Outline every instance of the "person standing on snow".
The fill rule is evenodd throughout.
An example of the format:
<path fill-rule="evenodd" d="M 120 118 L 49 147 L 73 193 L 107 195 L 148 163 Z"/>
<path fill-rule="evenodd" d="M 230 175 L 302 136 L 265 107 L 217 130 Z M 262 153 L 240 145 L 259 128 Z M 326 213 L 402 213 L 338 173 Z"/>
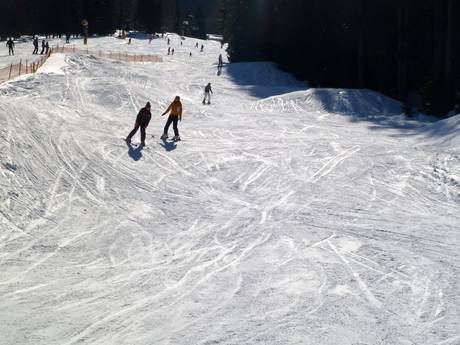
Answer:
<path fill-rule="evenodd" d="M 211 95 L 213 92 L 211 87 L 211 83 L 208 83 L 205 88 L 205 95 L 202 103 L 205 104 L 206 104 L 206 100 L 208 105 L 211 104 Z"/>
<path fill-rule="evenodd" d="M 223 67 L 223 61 L 222 54 L 220 54 L 218 60 L 218 67 Z"/>
<path fill-rule="evenodd" d="M 163 134 L 161 137 L 162 141 L 168 139 L 168 131 L 171 124 L 173 124 L 173 127 L 175 135 L 173 140 L 178 141 L 182 140 L 180 138 L 179 131 L 177 126 L 179 121 L 181 121 L 182 117 L 182 104 L 179 96 L 176 96 L 174 100 L 167 109 L 162 115 L 163 116 L 170 112 L 170 114 L 166 123 Z"/>
<path fill-rule="evenodd" d="M 46 49 L 46 42 L 43 38 L 42 43 L 42 49 L 40 55 L 43 55 Z"/>
<path fill-rule="evenodd" d="M 33 41 L 34 49 L 33 53 L 31 54 L 36 55 L 38 54 L 39 44 L 38 37 L 34 37 Z"/>
<path fill-rule="evenodd" d="M 140 110 L 140 111 L 137 116 L 134 129 L 132 130 L 126 139 L 127 144 L 131 144 L 131 140 L 134 135 L 135 135 L 139 128 L 141 129 L 141 146 L 145 146 L 146 130 L 148 126 L 151 119 L 151 106 L 150 102 L 147 102 L 146 106 Z"/>
<path fill-rule="evenodd" d="M 9 49 L 9 55 L 14 55 L 14 50 L 15 44 L 13 40 L 11 39 L 13 38 L 9 38 L 7 42 L 6 41 L 6 45 Z"/>
<path fill-rule="evenodd" d="M 50 45 L 49 47 L 49 42 L 47 41 L 45 45 L 45 54 L 48 54 L 49 53 Z"/>

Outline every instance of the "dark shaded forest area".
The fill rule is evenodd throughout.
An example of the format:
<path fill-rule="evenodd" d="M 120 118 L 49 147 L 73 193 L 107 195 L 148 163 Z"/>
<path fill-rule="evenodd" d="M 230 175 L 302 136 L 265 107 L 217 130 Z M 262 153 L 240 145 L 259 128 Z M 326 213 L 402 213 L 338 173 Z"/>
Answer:
<path fill-rule="evenodd" d="M 455 108 L 459 111 L 460 97 L 460 59 L 459 55 L 460 37 L 460 1 L 446 0 L 202 0 L 1 0 L 0 5 L 0 34 L 2 38 L 27 34 L 77 33 L 81 31 L 80 22 L 84 17 L 90 22 L 90 33 L 103 35 L 113 33 L 115 29 L 132 29 L 159 32 L 171 31 L 196 37 L 205 37 L 206 33 L 221 31 L 229 45 L 229 54 L 231 61 L 269 60 L 275 62 L 284 70 L 294 73 L 298 78 L 308 80 L 312 86 L 323 87 L 368 88 L 377 90 L 405 102 L 409 108 L 415 107 L 428 113 L 444 115 Z"/>
<path fill-rule="evenodd" d="M 242 1 L 223 0 L 220 5 L 220 17 L 222 30 L 226 41 L 230 43 L 229 53 L 232 61 L 269 60 L 276 62 L 281 68 L 309 81 L 312 86 L 375 89 L 400 100 L 412 107 L 439 115 L 445 115 L 460 104 L 460 59 L 459 55 L 460 37 L 460 1 L 446 0 L 251 0 Z"/>
<path fill-rule="evenodd" d="M 202 37 L 207 33 L 218 31 L 216 17 L 218 1 L 192 0 L 39 0 L 0 0 L 0 37 L 41 34 L 81 33 L 81 19 L 88 19 L 90 33 L 102 35 L 111 34 L 117 29 L 134 30 L 144 30 L 152 33 L 157 32 L 177 32 Z"/>

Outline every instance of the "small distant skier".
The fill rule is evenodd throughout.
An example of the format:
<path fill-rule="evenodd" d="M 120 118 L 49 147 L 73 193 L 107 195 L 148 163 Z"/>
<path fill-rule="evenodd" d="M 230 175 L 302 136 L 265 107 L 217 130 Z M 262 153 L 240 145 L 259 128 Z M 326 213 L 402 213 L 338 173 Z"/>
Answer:
<path fill-rule="evenodd" d="M 189 57 L 192 57 L 192 52 L 190 52 L 189 55 Z"/>
<path fill-rule="evenodd" d="M 137 116 L 134 129 L 132 130 L 126 139 L 127 144 L 131 144 L 131 140 L 138 130 L 140 127 L 141 133 L 141 146 L 145 146 L 146 130 L 148 126 L 151 119 L 151 106 L 150 102 L 147 102 L 145 107 L 141 109 Z"/>
<path fill-rule="evenodd" d="M 9 38 L 7 42 L 6 41 L 6 45 L 9 49 L 9 55 L 14 55 L 14 50 L 15 44 L 13 40 L 11 39 L 13 38 Z"/>
<path fill-rule="evenodd" d="M 218 60 L 218 67 L 221 67 L 219 68 L 223 67 L 223 61 L 222 54 L 220 54 Z"/>
<path fill-rule="evenodd" d="M 204 98 L 202 103 L 205 104 L 207 103 L 209 106 L 211 103 L 211 94 L 213 93 L 211 85 L 211 83 L 208 83 L 205 88 L 205 93 Z"/>
<path fill-rule="evenodd" d="M 195 48 L 199 48 L 199 44 L 200 43 L 196 42 Z"/>
<path fill-rule="evenodd" d="M 45 45 L 45 54 L 48 54 L 49 53 L 50 45 L 49 47 L 49 42 L 47 41 Z"/>
<path fill-rule="evenodd" d="M 37 55 L 38 54 L 39 44 L 38 37 L 34 37 L 33 42 L 34 48 L 33 55 Z"/>
<path fill-rule="evenodd" d="M 132 38 L 129 38 L 128 43 L 128 45 L 131 45 L 132 41 Z"/>
<path fill-rule="evenodd" d="M 43 55 L 46 49 L 46 42 L 44 38 L 42 41 L 42 49 L 40 55 Z"/>
<path fill-rule="evenodd" d="M 171 53 L 171 55 L 174 55 L 175 50 L 173 49 L 175 48 L 172 48 Z"/>
<path fill-rule="evenodd" d="M 182 40 L 180 43 L 181 47 L 183 44 Z"/>
<path fill-rule="evenodd" d="M 201 46 L 201 50 L 199 51 L 203 52 L 204 50 L 204 46 L 203 43 Z"/>
<path fill-rule="evenodd" d="M 167 39 L 167 44 L 170 45 L 170 38 Z"/>
<path fill-rule="evenodd" d="M 174 133 L 175 135 L 173 139 L 175 141 L 181 141 L 178 128 L 178 121 L 181 121 L 182 117 L 182 112 L 183 110 L 181 101 L 179 96 L 176 96 L 174 100 L 167 109 L 162 115 L 163 116 L 170 112 L 170 114 L 166 123 L 163 134 L 161 137 L 162 141 L 168 139 L 168 131 L 171 124 L 173 124 Z"/>
<path fill-rule="evenodd" d="M 168 47 L 168 55 L 171 55 L 171 47 Z"/>

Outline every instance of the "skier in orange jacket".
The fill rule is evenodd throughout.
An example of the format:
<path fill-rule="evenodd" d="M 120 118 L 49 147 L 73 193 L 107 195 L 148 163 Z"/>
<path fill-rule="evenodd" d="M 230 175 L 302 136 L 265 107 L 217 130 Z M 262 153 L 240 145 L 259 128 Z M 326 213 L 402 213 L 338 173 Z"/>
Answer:
<path fill-rule="evenodd" d="M 178 122 L 182 120 L 182 104 L 179 96 L 176 96 L 174 100 L 167 109 L 162 115 L 163 116 L 170 112 L 168 119 L 164 128 L 164 132 L 160 139 L 164 140 L 168 139 L 168 131 L 171 124 L 173 124 L 173 127 L 175 135 L 173 140 L 180 141 L 179 131 L 177 126 Z"/>

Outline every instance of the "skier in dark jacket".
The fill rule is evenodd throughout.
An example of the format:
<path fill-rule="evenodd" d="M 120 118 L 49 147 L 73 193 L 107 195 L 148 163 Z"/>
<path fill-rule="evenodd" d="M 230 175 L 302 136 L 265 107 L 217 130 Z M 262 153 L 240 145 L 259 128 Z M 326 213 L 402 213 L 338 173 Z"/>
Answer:
<path fill-rule="evenodd" d="M 49 53 L 50 45 L 49 47 L 49 42 L 47 41 L 45 45 L 45 54 L 48 54 Z"/>
<path fill-rule="evenodd" d="M 14 50 L 15 44 L 13 40 L 11 39 L 13 38 L 9 38 L 7 42 L 6 41 L 6 45 L 9 49 L 9 55 L 14 55 Z"/>
<path fill-rule="evenodd" d="M 42 49 L 40 55 L 43 55 L 45 53 L 46 47 L 46 42 L 43 38 L 42 43 Z"/>
<path fill-rule="evenodd" d="M 202 103 L 205 104 L 206 104 L 206 100 L 208 105 L 211 104 L 211 94 L 213 93 L 211 85 L 209 82 L 205 88 L 205 95 Z"/>
<path fill-rule="evenodd" d="M 218 67 L 221 67 L 219 68 L 223 67 L 223 61 L 222 54 L 220 54 L 218 58 Z"/>
<path fill-rule="evenodd" d="M 34 55 L 38 54 L 39 44 L 38 38 L 36 37 L 35 36 L 33 41 L 34 49 L 34 50 L 32 54 Z"/>
<path fill-rule="evenodd" d="M 140 111 L 137 116 L 135 126 L 126 139 L 126 143 L 130 144 L 131 142 L 132 137 L 135 135 L 139 128 L 141 129 L 141 145 L 145 147 L 145 143 L 146 133 L 145 131 L 148 126 L 151 119 L 151 106 L 150 102 L 147 102 L 146 106 L 140 110 Z"/>

